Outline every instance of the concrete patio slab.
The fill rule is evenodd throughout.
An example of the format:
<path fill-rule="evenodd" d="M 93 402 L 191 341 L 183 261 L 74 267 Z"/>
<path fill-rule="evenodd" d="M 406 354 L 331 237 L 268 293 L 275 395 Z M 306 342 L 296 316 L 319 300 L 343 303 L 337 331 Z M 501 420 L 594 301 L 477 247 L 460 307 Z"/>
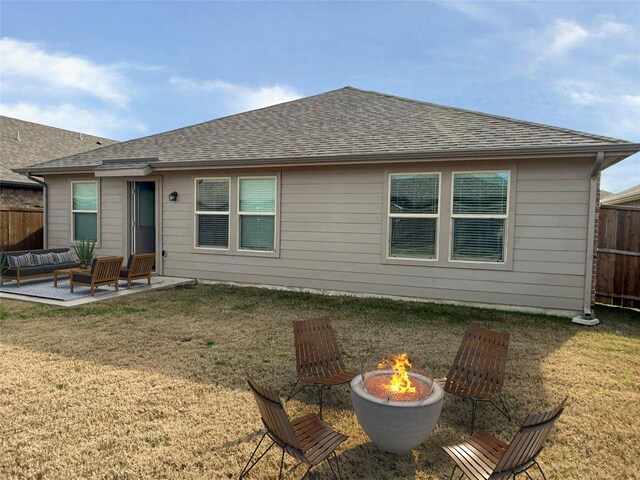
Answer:
<path fill-rule="evenodd" d="M 151 286 L 141 286 L 130 289 L 121 289 L 117 292 L 101 293 L 92 298 L 89 294 L 85 297 L 71 300 L 58 300 L 54 299 L 23 295 L 12 293 L 0 292 L 0 298 L 3 299 L 20 301 L 50 305 L 65 307 L 73 307 L 86 304 L 108 300 L 122 296 L 138 294 L 156 290 L 166 289 L 186 285 L 196 285 L 196 279 L 161 276 L 156 276 Z"/>

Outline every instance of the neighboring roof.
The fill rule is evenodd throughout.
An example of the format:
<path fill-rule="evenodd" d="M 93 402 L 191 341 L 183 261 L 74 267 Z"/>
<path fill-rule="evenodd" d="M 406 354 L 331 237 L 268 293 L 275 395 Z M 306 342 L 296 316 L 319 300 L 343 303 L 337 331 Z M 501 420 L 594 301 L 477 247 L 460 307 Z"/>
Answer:
<path fill-rule="evenodd" d="M 547 149 L 557 150 L 562 147 L 576 148 L 602 146 L 624 150 L 639 146 L 622 140 L 407 99 L 384 94 L 347 87 L 322 94 L 235 115 L 167 132 L 120 143 L 91 152 L 75 155 L 38 165 L 29 171 L 36 172 L 76 170 L 92 170 L 104 160 L 131 160 L 139 163 L 140 158 L 158 157 L 152 168 L 192 166 L 220 166 L 227 165 L 256 166 L 280 163 L 299 164 L 317 162 L 383 159 L 425 155 L 484 152 L 504 152 L 534 149 L 538 152 Z"/>
<path fill-rule="evenodd" d="M 639 184 L 613 195 L 601 201 L 602 204 L 609 205 L 618 205 L 630 202 L 634 202 L 640 200 L 640 184 Z"/>
<path fill-rule="evenodd" d="M 600 190 L 600 197 L 601 201 L 615 195 L 615 193 L 608 191 L 604 190 Z"/>
<path fill-rule="evenodd" d="M 13 172 L 12 169 L 31 165 L 38 163 L 79 153 L 116 143 L 115 141 L 103 138 L 25 121 L 0 115 L 0 182 L 14 184 L 40 186 L 23 175 Z"/>

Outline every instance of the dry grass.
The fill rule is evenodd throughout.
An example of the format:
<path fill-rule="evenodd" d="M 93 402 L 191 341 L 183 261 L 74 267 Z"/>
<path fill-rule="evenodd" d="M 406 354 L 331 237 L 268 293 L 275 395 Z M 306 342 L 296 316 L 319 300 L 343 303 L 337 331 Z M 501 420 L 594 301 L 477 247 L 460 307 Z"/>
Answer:
<path fill-rule="evenodd" d="M 478 425 L 509 441 L 527 412 L 547 408 L 568 394 L 570 402 L 540 460 L 550 478 L 594 479 L 635 478 L 640 468 L 637 449 L 640 439 L 640 314 L 618 309 L 600 309 L 601 325 L 589 329 L 558 319 L 434 305 L 206 286 L 200 286 L 127 297 L 93 306 L 64 309 L 0 301 L 0 478 L 119 478 L 236 478 L 259 436 L 260 420 L 243 378 L 242 367 L 284 393 L 295 381 L 291 320 L 327 314 L 333 318 L 347 361 L 355 368 L 376 353 L 407 350 L 439 376 L 446 374 L 467 323 L 474 322 L 512 333 L 505 396 L 515 419 L 509 423 L 489 407 L 480 409 Z M 356 422 L 346 387 L 329 392 L 324 418 L 338 430 L 351 436 L 339 451 L 345 478 L 404 479 L 448 478 L 452 465 L 438 445 L 463 440 L 468 429 L 469 404 L 448 396 L 442 417 L 428 442 L 403 459 L 375 450 Z M 286 406 L 293 416 L 316 410 L 315 392 L 303 393 Z M 271 478 L 277 475 L 278 453 L 271 453 L 252 471 L 251 478 Z M 330 478 L 327 466 L 312 470 L 311 478 Z M 304 469 L 295 467 L 288 478 L 300 477 Z"/>

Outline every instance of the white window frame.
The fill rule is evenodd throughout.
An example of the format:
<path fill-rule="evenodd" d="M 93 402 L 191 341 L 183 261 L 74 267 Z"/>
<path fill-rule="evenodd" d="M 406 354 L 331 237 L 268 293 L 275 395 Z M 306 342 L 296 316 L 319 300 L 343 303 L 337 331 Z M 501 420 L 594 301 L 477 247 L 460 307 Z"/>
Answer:
<path fill-rule="evenodd" d="M 278 251 L 278 220 L 277 216 L 279 200 L 278 177 L 275 175 L 255 175 L 251 176 L 237 176 L 236 208 L 237 228 L 236 232 L 237 242 L 237 252 L 247 252 L 267 254 L 272 254 Z M 275 187 L 274 192 L 274 212 L 242 212 L 240 204 L 240 184 L 242 179 L 265 179 L 269 178 L 274 180 Z M 241 215 L 250 216 L 274 216 L 274 235 L 273 250 L 258 250 L 243 248 L 241 246 Z"/>
<path fill-rule="evenodd" d="M 438 262 L 439 258 L 440 210 L 441 212 L 441 190 L 442 176 L 441 172 L 393 172 L 388 174 L 387 187 L 386 210 L 387 216 L 386 220 L 387 224 L 386 255 L 387 260 L 405 260 L 421 262 Z M 438 175 L 438 208 L 436 214 L 411 214 L 391 213 L 391 192 L 392 194 L 391 182 L 392 176 L 397 176 L 400 175 Z M 406 257 L 390 256 L 390 246 L 392 231 L 390 218 L 436 218 L 435 247 L 435 258 Z"/>
<path fill-rule="evenodd" d="M 231 242 L 231 177 L 196 177 L 194 180 L 194 222 L 193 226 L 194 236 L 194 249 L 201 250 L 206 250 L 229 251 Z M 228 220 L 227 248 L 219 247 L 198 246 L 198 215 L 217 215 L 215 216 L 227 215 Z M 198 180 L 225 180 L 228 184 L 228 208 L 226 212 L 222 211 L 200 211 L 197 209 L 198 203 Z"/>
<path fill-rule="evenodd" d="M 99 213 L 100 207 L 100 182 L 97 180 L 75 180 L 70 182 L 71 186 L 70 193 L 70 199 L 71 221 L 70 220 L 71 229 L 70 234 L 72 244 L 78 241 L 75 237 L 75 213 L 96 213 L 96 246 L 100 245 L 100 217 Z M 96 186 L 96 210 L 78 210 L 74 209 L 74 185 L 79 183 L 94 183 Z"/>
<path fill-rule="evenodd" d="M 510 169 L 499 169 L 497 170 L 452 171 L 451 174 L 450 223 L 449 242 L 449 256 L 448 261 L 452 263 L 482 264 L 493 265 L 507 265 L 509 233 L 509 222 L 511 189 L 512 187 L 511 182 L 512 178 Z M 454 182 L 456 174 L 480 174 L 482 173 L 494 173 L 499 174 L 504 172 L 507 176 L 507 193 L 506 214 L 453 214 L 455 190 L 454 192 Z M 500 219 L 504 220 L 503 238 L 503 260 L 500 262 L 496 262 L 477 260 L 453 260 L 454 218 L 488 219 Z"/>

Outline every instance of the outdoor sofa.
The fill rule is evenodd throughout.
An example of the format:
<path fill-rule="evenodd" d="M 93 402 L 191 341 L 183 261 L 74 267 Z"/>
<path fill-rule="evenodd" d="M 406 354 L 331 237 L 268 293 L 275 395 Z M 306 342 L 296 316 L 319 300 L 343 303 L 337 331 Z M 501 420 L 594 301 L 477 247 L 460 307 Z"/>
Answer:
<path fill-rule="evenodd" d="M 19 288 L 22 280 L 47 277 L 52 276 L 56 270 L 75 268 L 80 268 L 80 262 L 75 259 L 69 248 L 55 248 L 51 249 L 30 250 L 5 252 L 7 259 L 6 269 L 2 274 L 2 280 L 15 280 Z M 21 266 L 14 266 L 10 257 Z M 65 258 L 61 258 L 60 254 L 64 254 Z M 48 255 L 52 253 L 56 255 Z"/>

